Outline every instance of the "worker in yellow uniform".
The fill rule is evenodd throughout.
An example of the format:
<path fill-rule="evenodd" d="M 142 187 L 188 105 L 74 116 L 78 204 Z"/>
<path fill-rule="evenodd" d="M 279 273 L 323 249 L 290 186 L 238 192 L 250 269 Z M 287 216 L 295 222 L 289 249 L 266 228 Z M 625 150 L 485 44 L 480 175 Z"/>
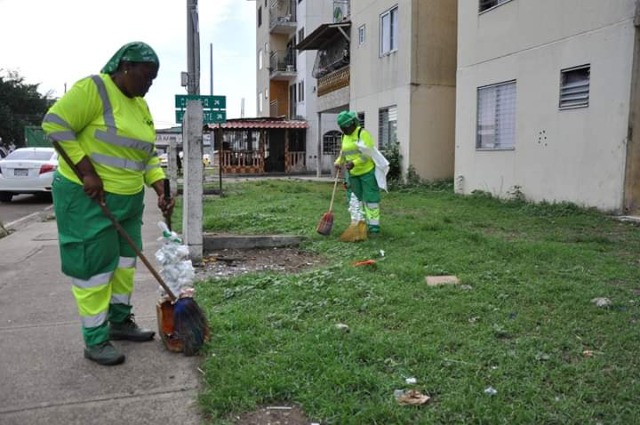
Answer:
<path fill-rule="evenodd" d="M 49 138 L 57 143 L 68 155 L 83 177 L 78 178 L 69 164 L 60 158 L 52 189 L 58 231 L 62 272 L 71 278 L 72 288 L 81 320 L 85 345 L 84 356 L 98 364 L 113 365 L 122 363 L 126 357 L 111 344 L 110 340 L 150 341 L 155 336 L 153 331 L 141 328 L 135 323 L 131 304 L 136 264 L 136 253 L 117 232 L 98 204 L 103 202 L 138 247 L 142 249 L 141 229 L 145 186 L 152 187 L 158 196 L 157 204 L 164 214 L 170 214 L 174 205 L 174 199 L 165 200 L 163 182 L 165 178 L 155 147 L 155 130 L 152 116 L 144 97 L 158 73 L 159 58 L 151 47 L 141 42 L 132 42 L 121 47 L 98 74 L 80 80 L 48 110 L 42 125 Z"/>
<path fill-rule="evenodd" d="M 380 191 L 375 174 L 375 164 L 372 158 L 363 153 L 357 144 L 362 143 L 367 147 L 373 149 L 375 146 L 371 134 L 365 129 L 361 127 L 356 113 L 352 111 L 341 111 L 337 117 L 337 123 L 343 133 L 341 144 L 341 153 L 335 162 L 335 166 L 339 169 L 344 166 L 347 170 L 346 177 L 348 197 L 353 193 L 357 198 L 362 208 L 369 233 L 380 233 Z"/>

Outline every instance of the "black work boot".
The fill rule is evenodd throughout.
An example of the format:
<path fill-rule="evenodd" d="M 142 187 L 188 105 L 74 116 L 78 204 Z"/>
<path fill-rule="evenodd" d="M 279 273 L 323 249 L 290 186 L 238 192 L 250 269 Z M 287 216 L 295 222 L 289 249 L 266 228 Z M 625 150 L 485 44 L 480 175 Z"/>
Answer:
<path fill-rule="evenodd" d="M 133 314 L 129 314 L 123 323 L 110 323 L 110 328 L 109 335 L 112 340 L 125 340 L 141 342 L 152 340 L 155 334 L 152 330 L 141 328 L 135 323 Z"/>
<path fill-rule="evenodd" d="M 96 345 L 86 347 L 84 351 L 84 357 L 101 365 L 117 365 L 123 363 L 125 360 L 125 356 L 116 349 L 108 340 L 104 342 Z"/>

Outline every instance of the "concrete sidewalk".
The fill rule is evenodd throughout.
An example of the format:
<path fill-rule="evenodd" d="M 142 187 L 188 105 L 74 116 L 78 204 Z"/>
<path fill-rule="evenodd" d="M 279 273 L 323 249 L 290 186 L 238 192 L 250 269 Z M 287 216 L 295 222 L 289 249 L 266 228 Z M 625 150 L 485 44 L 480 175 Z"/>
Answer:
<path fill-rule="evenodd" d="M 0 240 L 0 383 L 0 425 L 45 424 L 49 425 L 138 424 L 201 424 L 195 403 L 200 375 L 197 370 L 199 359 L 168 352 L 158 338 L 148 343 L 113 342 L 128 357 L 123 365 L 108 367 L 98 365 L 84 358 L 80 325 L 69 279 L 61 274 L 55 221 L 34 222 Z M 158 284 L 139 260 L 133 302 L 137 323 L 157 331 L 155 308 Z M 152 264 L 156 264 L 154 254 L 158 246 L 159 233 L 156 224 L 161 218 L 153 191 L 147 190 L 143 230 L 144 252 Z"/>

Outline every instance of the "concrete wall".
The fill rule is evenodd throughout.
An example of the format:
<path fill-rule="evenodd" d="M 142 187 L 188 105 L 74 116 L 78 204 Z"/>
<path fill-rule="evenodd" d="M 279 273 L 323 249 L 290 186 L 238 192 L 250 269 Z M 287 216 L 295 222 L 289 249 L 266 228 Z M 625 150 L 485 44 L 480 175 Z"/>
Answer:
<path fill-rule="evenodd" d="M 460 2 L 459 14 L 455 165 L 456 191 L 467 194 L 480 189 L 506 198 L 516 187 L 531 201 L 569 201 L 606 210 L 620 210 L 622 206 L 627 134 L 630 106 L 630 92 L 635 30 L 633 23 L 636 0 L 620 0 L 604 2 L 597 0 L 513 0 L 479 15 L 477 2 Z M 476 149 L 477 87 L 510 80 L 516 80 L 516 132 L 514 149 L 500 151 L 482 151 Z M 591 65 L 589 107 L 569 110 L 559 110 L 560 72 L 564 69 L 585 64 Z"/>
<path fill-rule="evenodd" d="M 397 135 L 405 168 L 411 165 L 422 178 L 432 180 L 452 177 L 454 162 L 456 47 L 457 0 L 352 0 L 352 12 L 351 109 L 365 113 L 366 127 L 378 141 L 378 114 L 380 108 L 397 105 Z M 398 50 L 386 56 L 379 56 L 380 14 L 398 5 Z M 366 24 L 366 42 L 361 46 L 357 45 L 358 27 Z"/>

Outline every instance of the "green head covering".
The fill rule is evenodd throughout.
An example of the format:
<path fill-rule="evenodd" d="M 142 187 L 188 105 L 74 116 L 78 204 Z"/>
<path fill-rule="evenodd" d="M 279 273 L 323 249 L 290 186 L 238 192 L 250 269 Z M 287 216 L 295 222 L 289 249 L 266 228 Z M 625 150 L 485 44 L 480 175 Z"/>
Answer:
<path fill-rule="evenodd" d="M 348 127 L 352 124 L 358 125 L 357 113 L 352 111 L 343 111 L 338 114 L 337 119 L 337 123 L 339 127 L 344 128 Z"/>
<path fill-rule="evenodd" d="M 132 42 L 122 46 L 113 56 L 101 70 L 101 73 L 112 74 L 117 70 L 122 61 L 135 62 L 148 62 L 156 64 L 159 68 L 159 59 L 156 53 L 150 46 L 143 42 Z"/>

